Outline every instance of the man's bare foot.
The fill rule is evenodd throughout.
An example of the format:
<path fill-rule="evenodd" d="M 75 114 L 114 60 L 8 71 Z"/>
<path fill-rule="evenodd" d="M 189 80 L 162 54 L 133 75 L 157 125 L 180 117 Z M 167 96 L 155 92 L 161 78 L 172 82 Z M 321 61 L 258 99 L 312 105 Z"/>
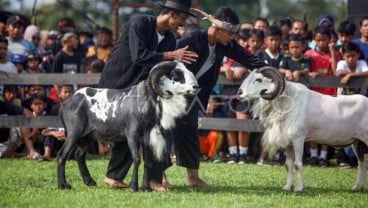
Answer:
<path fill-rule="evenodd" d="M 124 182 L 117 180 L 106 177 L 105 176 L 104 182 L 108 185 L 113 188 L 126 188 L 128 187 L 127 184 L 124 183 Z"/>
<path fill-rule="evenodd" d="M 188 180 L 187 184 L 189 187 L 202 188 L 209 188 L 210 186 L 204 181 L 200 178 L 198 173 L 198 169 L 191 169 L 187 168 Z"/>
<path fill-rule="evenodd" d="M 211 186 L 209 185 L 204 181 L 198 177 L 194 178 L 195 177 L 190 177 L 189 179 L 188 177 L 188 181 L 187 185 L 190 187 L 199 188 L 208 188 Z"/>
<path fill-rule="evenodd" d="M 149 183 L 151 188 L 156 191 L 161 191 L 159 192 L 167 191 L 167 189 L 164 185 L 160 183 L 155 181 L 156 180 L 151 180 Z"/>
<path fill-rule="evenodd" d="M 165 188 L 169 190 L 174 188 L 174 186 L 170 184 L 167 177 L 165 173 L 164 172 L 162 179 L 162 184 Z"/>
<path fill-rule="evenodd" d="M 165 188 L 169 190 L 174 188 L 173 184 L 172 186 L 168 181 L 163 181 L 162 184 Z"/>

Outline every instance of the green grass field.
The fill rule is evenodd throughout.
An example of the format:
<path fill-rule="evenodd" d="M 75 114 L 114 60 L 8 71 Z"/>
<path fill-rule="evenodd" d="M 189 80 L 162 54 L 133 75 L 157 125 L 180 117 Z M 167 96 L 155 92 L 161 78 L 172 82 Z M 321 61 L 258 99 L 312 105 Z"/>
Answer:
<path fill-rule="evenodd" d="M 176 186 L 174 190 L 167 192 L 142 192 L 132 193 L 126 190 L 111 189 L 103 183 L 104 174 L 108 163 L 108 157 L 89 157 L 87 164 L 93 177 L 99 185 L 95 187 L 87 187 L 83 184 L 75 161 L 67 161 L 66 173 L 68 182 L 73 186 L 73 190 L 58 190 L 56 179 L 56 162 L 39 162 L 23 159 L 0 159 L 0 207 L 69 207 L 73 208 L 80 207 L 99 207 L 103 208 L 112 207 L 147 207 L 151 208 L 174 207 L 199 207 L 203 208 L 224 207 L 313 207 L 368 207 L 368 191 L 354 193 L 349 191 L 355 180 L 357 169 L 339 169 L 335 167 L 326 168 L 312 167 L 305 166 L 303 170 L 305 187 L 303 193 L 286 192 L 281 189 L 285 178 L 285 168 L 281 166 L 259 166 L 252 164 L 217 164 L 205 162 L 201 163 L 200 175 L 213 186 L 211 189 L 205 190 L 189 188 L 185 186 L 185 168 L 174 166 L 168 169 L 167 174 L 171 183 Z"/>

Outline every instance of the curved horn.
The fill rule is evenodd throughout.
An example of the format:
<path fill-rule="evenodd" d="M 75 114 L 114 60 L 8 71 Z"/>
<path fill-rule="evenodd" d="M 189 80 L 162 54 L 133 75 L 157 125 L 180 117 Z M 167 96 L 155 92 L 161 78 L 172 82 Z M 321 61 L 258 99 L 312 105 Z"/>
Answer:
<path fill-rule="evenodd" d="M 173 61 L 165 61 L 155 65 L 151 70 L 148 76 L 148 84 L 153 91 L 161 97 L 168 98 L 170 98 L 172 95 L 170 93 L 162 91 L 159 84 L 160 80 L 164 75 L 168 75 L 176 66 L 176 63 Z"/>
<path fill-rule="evenodd" d="M 268 90 L 262 90 L 261 93 L 260 92 L 262 98 L 266 100 L 272 100 L 278 96 L 282 94 L 285 89 L 285 80 L 277 70 L 276 68 L 266 66 L 260 69 L 259 70 L 260 73 L 266 77 L 271 79 L 274 83 L 276 87 L 275 88 L 274 90 L 268 93 L 265 92 Z"/>

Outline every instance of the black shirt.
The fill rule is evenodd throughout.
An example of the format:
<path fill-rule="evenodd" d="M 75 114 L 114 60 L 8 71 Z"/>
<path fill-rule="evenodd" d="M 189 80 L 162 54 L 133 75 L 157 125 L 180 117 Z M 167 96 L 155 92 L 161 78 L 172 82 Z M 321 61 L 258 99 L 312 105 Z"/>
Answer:
<path fill-rule="evenodd" d="M 289 55 L 284 55 L 283 59 L 281 60 L 280 65 L 279 67 L 282 68 L 292 70 L 290 71 L 302 70 L 306 68 L 310 68 L 310 61 L 309 57 L 303 56 L 302 55 L 299 59 L 295 59 L 293 58 Z"/>

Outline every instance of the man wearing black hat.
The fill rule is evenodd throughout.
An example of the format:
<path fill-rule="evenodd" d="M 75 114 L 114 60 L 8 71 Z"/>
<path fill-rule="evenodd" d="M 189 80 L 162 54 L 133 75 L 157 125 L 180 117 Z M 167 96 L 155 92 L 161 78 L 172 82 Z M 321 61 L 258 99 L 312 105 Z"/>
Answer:
<path fill-rule="evenodd" d="M 20 54 L 25 55 L 25 53 L 29 51 L 33 51 L 36 47 L 31 42 L 23 38 L 24 32 L 26 25 L 25 20 L 24 22 L 23 18 L 19 15 L 16 14 L 11 16 L 7 19 L 6 30 L 8 34 L 7 38 L 9 42 L 8 51 L 9 58 L 12 54 Z"/>
<path fill-rule="evenodd" d="M 176 42 L 174 35 L 171 31 L 176 31 L 177 27 L 183 25 L 185 21 L 190 14 L 191 0 L 167 0 L 162 6 L 162 10 L 157 17 L 146 15 L 140 15 L 132 17 L 126 24 L 121 35 L 117 41 L 103 71 L 102 72 L 99 87 L 103 88 L 122 89 L 132 86 L 147 78 L 150 70 L 155 64 L 165 60 L 172 60 L 176 59 L 190 64 L 196 60 L 197 55 L 189 50 L 185 47 L 175 50 Z M 107 173 L 104 181 L 109 185 L 115 187 L 120 188 L 127 187 L 122 181 L 126 175 L 132 162 L 132 160 L 127 142 L 116 142 L 113 146 Z M 157 189 L 162 188 L 159 183 Z"/>
<path fill-rule="evenodd" d="M 194 31 L 188 34 L 178 41 L 177 47 L 189 46 L 190 50 L 198 54 L 198 58 L 196 62 L 186 64 L 187 68 L 195 75 L 201 88 L 198 95 L 198 101 L 195 105 L 191 106 L 190 112 L 183 117 L 179 119 L 175 129 L 173 139 L 176 156 L 176 164 L 187 168 L 188 174 L 188 185 L 205 187 L 207 185 L 199 179 L 198 174 L 200 156 L 198 134 L 198 111 L 205 111 L 210 94 L 218 79 L 221 65 L 224 57 L 229 57 L 250 69 L 259 68 L 267 65 L 258 58 L 247 52 L 233 39 L 233 35 L 239 31 L 239 21 L 238 17 L 234 11 L 228 7 L 220 7 L 214 16 L 208 14 L 200 10 L 195 10 L 212 22 L 209 28 Z"/>

